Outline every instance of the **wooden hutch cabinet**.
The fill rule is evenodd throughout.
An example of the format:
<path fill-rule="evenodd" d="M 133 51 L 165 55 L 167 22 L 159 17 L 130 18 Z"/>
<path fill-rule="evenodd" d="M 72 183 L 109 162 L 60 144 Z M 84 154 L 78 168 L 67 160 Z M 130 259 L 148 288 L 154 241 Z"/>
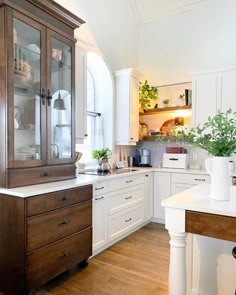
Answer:
<path fill-rule="evenodd" d="M 74 158 L 75 150 L 75 119 L 75 48 L 74 29 L 80 26 L 83 21 L 52 0 L 0 0 L 0 120 L 1 124 L 0 133 L 0 186 L 8 188 L 72 178 L 75 176 Z"/>

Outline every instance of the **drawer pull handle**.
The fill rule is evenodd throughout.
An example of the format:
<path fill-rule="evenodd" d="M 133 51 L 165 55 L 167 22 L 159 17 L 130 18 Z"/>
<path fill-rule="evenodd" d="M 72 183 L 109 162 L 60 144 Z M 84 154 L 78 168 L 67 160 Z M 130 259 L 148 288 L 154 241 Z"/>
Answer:
<path fill-rule="evenodd" d="M 124 198 L 127 200 L 132 198 L 132 196 L 130 196 L 128 197 Z"/>
<path fill-rule="evenodd" d="M 132 218 L 128 218 L 130 219 L 125 220 L 125 222 L 128 222 L 132 220 Z"/>
<path fill-rule="evenodd" d="M 95 188 L 96 192 L 98 190 L 100 190 L 104 189 L 104 186 L 97 188 Z"/>
<path fill-rule="evenodd" d="M 63 220 L 63 221 L 58 223 L 58 225 L 67 225 L 71 222 L 70 221 L 69 219 L 67 219 Z"/>
<path fill-rule="evenodd" d="M 144 176 L 149 177 L 149 175 L 147 174 Z"/>
<path fill-rule="evenodd" d="M 174 161 L 178 161 L 180 159 L 176 158 L 169 158 L 169 160 Z"/>
<path fill-rule="evenodd" d="M 62 202 L 67 201 L 71 198 L 69 196 L 65 196 L 63 197 L 58 199 L 58 201 Z"/>
<path fill-rule="evenodd" d="M 69 252 L 64 252 L 63 255 L 63 257 L 68 257 L 72 254 Z"/>
<path fill-rule="evenodd" d="M 128 180 L 130 181 L 126 181 L 126 183 L 132 183 L 134 181 L 132 180 Z"/>
<path fill-rule="evenodd" d="M 195 181 L 206 181 L 206 179 L 195 178 Z"/>
<path fill-rule="evenodd" d="M 95 198 L 95 200 L 99 200 L 104 199 L 104 196 L 97 198 Z"/>

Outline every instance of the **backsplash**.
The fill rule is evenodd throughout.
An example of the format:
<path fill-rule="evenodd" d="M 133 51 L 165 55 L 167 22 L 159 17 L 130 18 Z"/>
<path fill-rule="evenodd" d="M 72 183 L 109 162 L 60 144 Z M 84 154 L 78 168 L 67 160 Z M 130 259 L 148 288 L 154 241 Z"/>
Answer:
<path fill-rule="evenodd" d="M 151 151 L 151 163 L 153 167 L 158 168 L 162 167 L 163 157 L 163 153 L 164 153 L 167 146 L 182 146 L 186 149 L 188 154 L 189 154 L 189 167 L 193 169 L 198 169 L 205 170 L 205 159 L 209 157 L 209 156 L 208 152 L 199 148 L 194 148 L 190 145 L 181 145 L 177 143 L 171 142 L 159 142 L 139 141 L 136 146 L 122 146 L 123 149 L 126 149 L 127 155 L 134 156 L 135 156 L 137 148 L 138 149 L 150 149 Z M 115 160 L 117 161 L 119 158 L 119 151 L 121 147 L 121 146 L 116 146 L 116 151 Z M 236 156 L 230 158 L 234 161 L 234 166 L 236 166 Z"/>

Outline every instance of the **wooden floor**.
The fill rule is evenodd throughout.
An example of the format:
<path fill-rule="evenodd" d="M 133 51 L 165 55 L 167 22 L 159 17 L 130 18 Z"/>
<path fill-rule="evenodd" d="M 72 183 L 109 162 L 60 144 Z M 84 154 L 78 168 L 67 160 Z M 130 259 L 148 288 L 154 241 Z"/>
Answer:
<path fill-rule="evenodd" d="M 167 285 L 169 258 L 169 239 L 168 234 L 163 225 L 154 223 L 150 223 L 139 230 L 108 249 L 91 259 L 87 267 L 74 274 L 69 276 L 65 274 L 55 279 L 49 283 L 41 290 L 36 295 L 71 295 L 75 294 L 82 295 L 151 295 L 168 295 Z"/>

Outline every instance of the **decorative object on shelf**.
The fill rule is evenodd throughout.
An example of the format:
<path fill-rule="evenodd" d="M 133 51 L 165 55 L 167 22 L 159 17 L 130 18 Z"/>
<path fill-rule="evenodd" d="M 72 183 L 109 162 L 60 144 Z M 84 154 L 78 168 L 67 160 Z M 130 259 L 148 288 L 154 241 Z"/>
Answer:
<path fill-rule="evenodd" d="M 24 123 L 24 119 L 23 112 L 22 108 L 18 106 L 14 106 L 14 128 L 17 129 L 23 129 L 25 128 Z"/>
<path fill-rule="evenodd" d="M 59 49 L 53 48 L 52 49 L 52 59 L 57 62 L 62 66 L 63 66 L 65 56 L 63 51 Z"/>
<path fill-rule="evenodd" d="M 151 103 L 150 105 L 151 100 L 157 100 L 158 98 L 158 91 L 157 87 L 149 85 L 147 80 L 145 80 L 144 83 L 140 82 L 139 83 L 139 105 L 141 109 L 146 110 L 151 108 Z"/>
<path fill-rule="evenodd" d="M 170 102 L 170 99 L 167 98 L 163 100 L 162 103 L 164 107 L 168 107 Z"/>
<path fill-rule="evenodd" d="M 39 47 L 35 44 L 29 44 L 28 46 L 27 44 L 28 53 L 27 51 L 27 56 L 31 61 L 35 62 L 39 60 L 40 59 L 40 55 L 41 51 Z"/>
<path fill-rule="evenodd" d="M 212 199 L 225 201 L 230 200 L 230 174 L 229 157 L 233 155 L 236 151 L 236 113 L 230 109 L 225 112 L 219 112 L 213 117 L 209 117 L 207 122 L 196 128 L 188 128 L 184 127 L 176 129 L 176 136 L 177 140 L 183 140 L 197 147 L 207 150 L 214 157 L 211 159 L 207 159 L 205 165 L 212 178 L 211 185 L 211 197 Z"/>
<path fill-rule="evenodd" d="M 54 102 L 53 109 L 58 110 L 66 110 L 65 103 L 61 96 L 61 90 L 59 90 L 57 99 L 54 100 Z M 62 73 L 61 68 L 62 70 L 63 63 L 60 63 L 59 61 L 59 69 L 58 73 L 59 77 L 59 89 L 60 89 L 62 82 L 61 84 L 62 77 Z"/>
<path fill-rule="evenodd" d="M 177 106 L 181 106 L 185 105 L 184 94 L 180 95 L 179 96 L 179 97 L 174 99 L 174 104 Z"/>
<path fill-rule="evenodd" d="M 175 126 L 184 126 L 184 117 L 175 117 Z"/>
<path fill-rule="evenodd" d="M 110 149 L 108 148 L 104 148 L 100 150 L 93 150 L 92 153 L 92 157 L 97 160 L 98 160 L 98 164 L 97 169 L 99 173 L 109 173 L 109 172 L 111 169 L 111 167 L 109 163 L 108 164 L 108 159 L 111 157 L 112 153 Z"/>

